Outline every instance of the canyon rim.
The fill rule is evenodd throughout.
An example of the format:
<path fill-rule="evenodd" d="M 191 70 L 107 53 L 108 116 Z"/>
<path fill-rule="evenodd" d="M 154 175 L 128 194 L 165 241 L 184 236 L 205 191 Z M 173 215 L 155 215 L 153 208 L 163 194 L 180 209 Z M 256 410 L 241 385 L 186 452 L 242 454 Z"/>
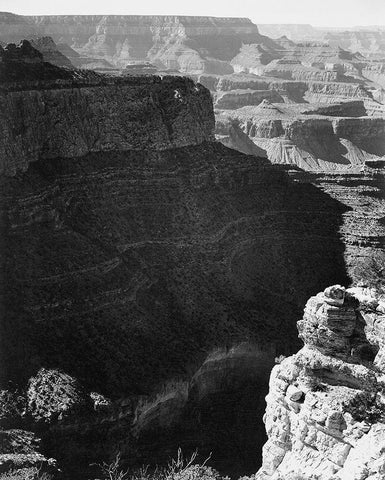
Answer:
<path fill-rule="evenodd" d="M 33 12 L 17 1 L 13 9 L 0 14 L 0 480 L 312 480 L 385 480 L 385 26 L 369 24 L 372 13 L 362 0 L 355 0 L 347 12 L 344 0 L 333 2 L 335 18 L 346 18 L 346 27 L 321 26 L 315 15 L 320 3 L 296 1 L 296 24 L 280 0 L 256 8 L 246 1 L 235 7 L 219 1 L 214 15 L 203 1 L 191 6 L 166 2 L 161 8 L 148 4 L 132 8 L 113 0 L 109 6 L 88 2 L 57 7 L 38 0 Z"/>

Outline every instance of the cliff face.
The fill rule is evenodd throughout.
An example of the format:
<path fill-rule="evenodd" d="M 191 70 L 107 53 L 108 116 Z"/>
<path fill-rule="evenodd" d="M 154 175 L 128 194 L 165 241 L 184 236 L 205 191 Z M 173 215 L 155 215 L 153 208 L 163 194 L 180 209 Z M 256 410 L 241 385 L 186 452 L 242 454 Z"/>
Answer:
<path fill-rule="evenodd" d="M 382 62 L 373 62 L 373 63 L 366 66 L 362 71 L 363 76 L 368 79 L 379 85 L 380 87 L 385 88 L 385 64 Z"/>
<path fill-rule="evenodd" d="M 0 172 L 11 175 L 20 169 L 25 170 L 30 162 L 40 159 L 60 157 L 79 157 L 95 151 L 142 150 L 160 150 L 198 144 L 212 139 L 211 134 L 214 124 L 211 104 L 207 90 L 187 79 L 177 78 L 142 77 L 121 79 L 123 81 L 97 79 L 83 82 L 64 81 L 18 85 L 14 84 L 3 85 L 0 94 L 0 102 L 3 113 L 0 120 L 4 134 L 0 142 Z M 109 114 L 103 115 L 107 107 Z"/>
<path fill-rule="evenodd" d="M 298 322 L 298 330 L 305 345 L 297 354 L 284 360 L 274 368 L 271 374 L 265 421 L 267 433 L 269 438 L 263 449 L 263 465 L 255 478 L 262 480 L 273 479 L 360 480 L 382 478 L 385 473 L 385 459 L 383 449 L 385 438 L 385 428 L 383 384 L 383 350 L 384 346 L 383 327 L 385 303 L 378 299 L 378 293 L 362 288 L 356 288 L 346 292 L 344 288 L 335 285 L 307 301 L 303 319 Z"/>
<path fill-rule="evenodd" d="M 233 71 L 229 62 L 237 54 L 243 43 L 274 43 L 259 34 L 258 29 L 249 19 L 241 18 L 190 17 L 176 16 L 63 16 L 25 17 L 9 14 L 0 14 L 1 39 L 7 41 L 17 41 L 35 36 L 51 36 L 57 42 L 68 44 L 82 54 L 90 57 L 101 58 L 116 65 L 124 67 L 128 63 L 137 60 L 148 59 L 162 68 L 178 69 L 185 71 L 228 73 Z"/>
<path fill-rule="evenodd" d="M 217 113 L 217 129 L 218 135 L 228 125 L 236 123 L 247 136 L 259 147 L 267 151 L 267 156 L 271 162 L 297 166 L 307 171 L 330 171 L 362 169 L 365 161 L 370 159 L 381 158 L 385 153 L 385 121 L 383 117 L 369 116 L 367 110 L 362 102 L 341 103 L 328 106 L 327 103 L 314 108 L 309 105 L 286 105 L 279 103 L 272 104 L 265 100 L 257 106 L 248 106 L 234 110 L 223 110 Z"/>

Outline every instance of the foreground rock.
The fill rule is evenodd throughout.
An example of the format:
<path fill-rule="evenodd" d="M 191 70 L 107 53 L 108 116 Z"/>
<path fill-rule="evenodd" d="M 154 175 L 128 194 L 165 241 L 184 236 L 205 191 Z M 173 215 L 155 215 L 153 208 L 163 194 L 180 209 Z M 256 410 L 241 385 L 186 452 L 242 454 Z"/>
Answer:
<path fill-rule="evenodd" d="M 332 480 L 358 480 L 383 478 L 385 473 L 385 456 L 383 450 L 385 439 L 384 355 L 384 301 L 377 291 L 360 288 L 346 290 L 338 285 L 327 289 L 309 300 L 306 306 L 303 319 L 298 324 L 299 334 L 305 345 L 297 354 L 284 360 L 274 368 L 271 375 L 265 420 L 266 428 L 269 439 L 263 449 L 263 465 L 255 477 L 259 480 L 297 479 Z"/>

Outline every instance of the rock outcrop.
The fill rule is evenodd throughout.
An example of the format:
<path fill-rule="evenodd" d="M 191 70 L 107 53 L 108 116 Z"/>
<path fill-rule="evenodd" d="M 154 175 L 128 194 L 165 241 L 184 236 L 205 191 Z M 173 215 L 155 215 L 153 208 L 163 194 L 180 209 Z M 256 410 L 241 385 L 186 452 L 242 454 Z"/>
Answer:
<path fill-rule="evenodd" d="M 383 449 L 385 441 L 385 414 L 383 349 L 384 345 L 383 327 L 385 320 L 385 301 L 379 292 L 362 288 L 345 289 L 337 285 L 313 297 L 307 302 L 303 319 L 298 322 L 299 335 L 305 345 L 297 354 L 284 360 L 274 368 L 271 374 L 265 419 L 268 440 L 263 449 L 263 464 L 256 476 L 257 480 L 290 479 L 336 480 L 381 479 L 385 473 L 385 457 Z"/>
<path fill-rule="evenodd" d="M 41 37 L 39 38 L 35 38 L 30 41 L 31 45 L 43 55 L 43 60 L 57 66 L 62 67 L 73 68 L 71 61 L 60 51 L 55 43 L 51 37 Z"/>
<path fill-rule="evenodd" d="M 120 79 L 110 79 L 98 76 L 63 72 L 68 79 L 54 79 L 49 82 L 40 81 L 20 84 L 16 82 L 3 83 L 0 92 L 0 102 L 3 113 L 0 120 L 1 127 L 4 133 L 0 141 L 0 172 L 11 176 L 19 170 L 25 170 L 30 163 L 39 159 L 61 157 L 79 157 L 91 152 L 130 150 L 161 150 L 199 144 L 211 140 L 214 122 L 208 90 L 186 78 L 176 77 L 161 78 L 152 76 L 134 77 L 124 77 Z M 109 115 L 102 114 L 108 105 Z M 22 65 L 24 76 L 26 68 Z M 60 76 L 64 70 L 59 70 Z"/>

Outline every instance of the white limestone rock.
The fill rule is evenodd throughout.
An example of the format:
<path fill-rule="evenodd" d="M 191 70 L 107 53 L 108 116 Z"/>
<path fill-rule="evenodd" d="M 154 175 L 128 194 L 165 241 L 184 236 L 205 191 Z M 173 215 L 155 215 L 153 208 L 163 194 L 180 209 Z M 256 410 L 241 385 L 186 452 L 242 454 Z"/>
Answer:
<path fill-rule="evenodd" d="M 305 345 L 298 353 L 284 360 L 273 368 L 270 379 L 269 392 L 266 398 L 267 406 L 264 418 L 268 440 L 263 449 L 263 464 L 256 476 L 256 480 L 379 480 L 385 478 L 385 402 L 383 393 L 385 373 L 380 367 L 382 363 L 377 361 L 376 352 L 385 342 L 385 337 L 379 312 L 370 314 L 367 321 L 361 310 L 362 305 L 358 295 L 339 286 L 334 286 L 311 298 L 305 307 L 304 318 L 297 324 Z M 370 350 L 373 354 L 370 361 L 368 354 Z"/>

